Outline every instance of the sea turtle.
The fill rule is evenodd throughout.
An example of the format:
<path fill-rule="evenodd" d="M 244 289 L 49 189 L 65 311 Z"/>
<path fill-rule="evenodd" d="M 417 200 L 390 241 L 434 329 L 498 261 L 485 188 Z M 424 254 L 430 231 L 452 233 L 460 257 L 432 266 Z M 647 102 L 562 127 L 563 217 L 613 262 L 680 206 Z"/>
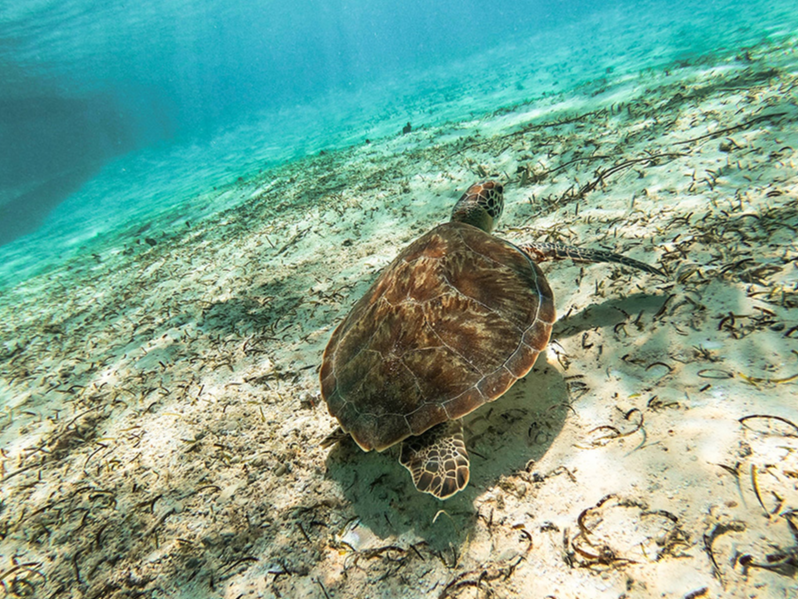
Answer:
<path fill-rule="evenodd" d="M 550 259 L 571 259 L 582 262 L 616 262 L 662 276 L 660 270 L 617 254 L 550 243 L 512 244 L 490 234 L 503 209 L 503 186 L 496 181 L 487 181 L 473 184 L 454 206 L 450 221 L 436 227 L 407 246 L 384 270 L 334 331 L 324 353 L 320 373 L 321 391 L 329 410 L 362 449 L 382 451 L 402 441 L 400 463 L 410 471 L 417 490 L 445 499 L 463 489 L 469 481 L 469 462 L 460 418 L 505 393 L 517 379 L 526 375 L 548 343 L 555 318 L 553 294 L 537 263 Z"/>

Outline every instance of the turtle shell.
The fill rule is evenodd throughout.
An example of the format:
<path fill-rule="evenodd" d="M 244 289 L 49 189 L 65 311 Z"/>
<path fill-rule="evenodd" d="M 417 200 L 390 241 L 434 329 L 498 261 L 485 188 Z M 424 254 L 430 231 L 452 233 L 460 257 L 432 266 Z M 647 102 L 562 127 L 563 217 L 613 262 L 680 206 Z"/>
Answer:
<path fill-rule="evenodd" d="M 437 227 L 407 246 L 381 274 L 333 333 L 325 351 L 320 373 L 322 394 L 331 413 L 364 450 L 381 450 L 450 419 L 457 419 L 504 394 L 517 379 L 527 374 L 548 342 L 555 316 L 552 292 L 540 268 L 516 246 L 465 223 L 450 222 Z"/>

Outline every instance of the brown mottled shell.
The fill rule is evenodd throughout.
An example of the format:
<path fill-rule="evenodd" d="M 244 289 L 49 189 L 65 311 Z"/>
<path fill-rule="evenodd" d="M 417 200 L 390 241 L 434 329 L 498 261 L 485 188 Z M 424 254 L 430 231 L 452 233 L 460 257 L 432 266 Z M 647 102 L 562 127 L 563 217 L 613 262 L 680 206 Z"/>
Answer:
<path fill-rule="evenodd" d="M 322 393 L 330 412 L 364 450 L 381 450 L 449 419 L 457 419 L 504 394 L 517 379 L 527 374 L 548 342 L 555 316 L 552 292 L 540 268 L 517 247 L 470 225 L 451 221 L 436 228 L 406 247 L 382 273 L 334 332 L 325 351 L 320 375 Z"/>

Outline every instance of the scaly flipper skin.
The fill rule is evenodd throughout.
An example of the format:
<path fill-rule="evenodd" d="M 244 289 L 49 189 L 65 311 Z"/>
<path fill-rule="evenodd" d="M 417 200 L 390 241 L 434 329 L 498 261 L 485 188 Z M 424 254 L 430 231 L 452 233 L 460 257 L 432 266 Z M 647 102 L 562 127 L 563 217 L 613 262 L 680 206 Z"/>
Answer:
<path fill-rule="evenodd" d="M 460 420 L 443 422 L 418 436 L 411 437 L 403 442 L 400 463 L 411 472 L 415 486 L 419 491 L 431 494 L 440 499 L 445 499 L 465 488 L 469 480 L 469 461 L 463 437 L 463 427 Z"/>
<path fill-rule="evenodd" d="M 552 260 L 570 259 L 578 263 L 617 263 L 641 270 L 656 275 L 665 276 L 664 272 L 645 263 L 615 253 L 602 250 L 586 249 L 555 243 L 537 242 L 518 246 L 536 262 Z"/>

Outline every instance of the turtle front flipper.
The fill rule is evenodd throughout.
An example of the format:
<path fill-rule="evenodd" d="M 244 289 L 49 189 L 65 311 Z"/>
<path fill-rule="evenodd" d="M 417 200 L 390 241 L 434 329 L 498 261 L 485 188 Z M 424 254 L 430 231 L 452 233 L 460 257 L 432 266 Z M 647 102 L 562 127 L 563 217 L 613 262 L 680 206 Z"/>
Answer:
<path fill-rule="evenodd" d="M 643 262 L 618 254 L 604 250 L 584 249 L 557 243 L 536 242 L 518 246 L 536 262 L 552 260 L 570 259 L 578 263 L 617 263 L 642 270 L 656 275 L 665 276 L 664 272 Z"/>
<path fill-rule="evenodd" d="M 415 486 L 419 491 L 431 494 L 440 499 L 445 499 L 465 488 L 469 480 L 469 460 L 464 441 L 462 422 L 458 420 L 442 423 L 433 427 L 420 435 L 406 439 L 403 444 L 399 462 L 411 472 Z"/>

